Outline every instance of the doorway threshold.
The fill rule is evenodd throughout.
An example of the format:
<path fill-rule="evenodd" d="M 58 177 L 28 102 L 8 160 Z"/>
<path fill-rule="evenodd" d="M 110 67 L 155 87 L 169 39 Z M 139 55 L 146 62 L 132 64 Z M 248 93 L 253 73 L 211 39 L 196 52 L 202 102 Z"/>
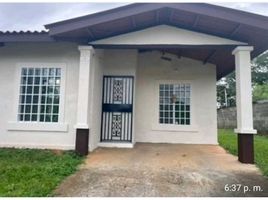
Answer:
<path fill-rule="evenodd" d="M 98 142 L 98 147 L 102 147 L 117 148 L 133 148 L 134 146 L 134 144 L 129 142 L 117 142 L 119 143 L 113 142 L 100 142 L 99 144 Z"/>

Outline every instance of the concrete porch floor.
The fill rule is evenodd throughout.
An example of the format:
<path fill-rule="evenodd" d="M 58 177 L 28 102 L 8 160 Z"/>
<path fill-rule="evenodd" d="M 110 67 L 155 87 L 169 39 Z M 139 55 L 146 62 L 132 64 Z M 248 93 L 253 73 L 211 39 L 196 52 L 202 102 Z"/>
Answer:
<path fill-rule="evenodd" d="M 118 197 L 123 196 L 161 196 L 241 196 L 268 196 L 268 180 L 262 176 L 259 170 L 253 165 L 239 163 L 236 157 L 229 154 L 222 148 L 216 145 L 197 145 L 175 144 L 157 144 L 137 143 L 133 149 L 105 148 L 99 148 L 89 154 L 85 162 L 77 173 L 67 178 L 55 191 L 55 196 L 98 196 L 107 197 L 114 196 Z M 241 184 L 239 191 L 232 191 L 231 186 L 228 192 L 224 190 L 226 183 L 230 186 L 233 184 Z M 253 191 L 253 186 L 260 186 L 262 191 Z M 244 191 L 248 188 L 250 191 Z"/>

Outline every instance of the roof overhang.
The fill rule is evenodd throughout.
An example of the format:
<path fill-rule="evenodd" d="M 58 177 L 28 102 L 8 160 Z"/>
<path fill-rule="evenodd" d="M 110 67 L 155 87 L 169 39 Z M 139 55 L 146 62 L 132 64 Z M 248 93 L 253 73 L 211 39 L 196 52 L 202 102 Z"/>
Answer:
<path fill-rule="evenodd" d="M 234 68 L 234 59 L 230 52 L 235 46 L 247 44 L 255 47 L 251 54 L 253 58 L 268 49 L 268 17 L 213 5 L 200 3 L 137 3 L 81 17 L 46 25 L 45 26 L 49 31 L 49 33 L 35 34 L 27 33 L 26 35 L 22 33 L 14 34 L 0 34 L 0 43 L 11 42 L 32 41 L 44 41 L 48 42 L 55 41 L 70 41 L 82 44 L 91 44 L 98 48 L 136 48 L 140 50 L 153 49 L 165 50 L 175 54 L 201 60 L 205 63 L 208 62 L 217 65 L 217 77 L 219 78 L 231 72 Z M 145 30 L 151 27 L 156 27 L 163 24 L 175 27 L 179 30 L 190 31 L 197 34 L 205 34 L 211 38 L 217 37 L 227 41 L 234 41 L 237 43 L 229 44 L 210 44 L 192 45 L 177 41 L 176 45 L 172 44 L 167 45 L 163 42 L 162 44 L 153 43 L 144 45 L 136 41 L 136 44 L 127 43 L 123 44 L 116 43 L 107 45 L 107 41 L 115 38 L 122 40 L 124 36 L 136 33 L 139 31 Z"/>
<path fill-rule="evenodd" d="M 137 3 L 94 14 L 47 25 L 46 26 L 50 31 L 50 35 L 54 37 L 78 37 L 87 39 L 90 44 L 98 41 L 116 36 L 141 30 L 159 25 L 164 24 L 198 33 L 210 35 L 244 43 L 254 47 L 254 51 L 250 54 L 255 57 L 264 51 L 268 49 L 268 17 L 214 5 L 201 3 Z M 232 45 L 223 45 L 223 48 L 218 46 L 203 46 L 196 48 L 196 46 L 174 45 L 164 46 L 166 45 L 152 45 L 145 47 L 142 45 L 117 45 L 103 45 L 102 48 L 138 48 L 144 50 L 147 48 L 164 48 L 174 53 L 196 59 L 215 64 L 217 67 L 217 77 L 218 79 L 234 70 L 234 59 L 230 52 L 232 51 Z M 100 43 L 97 48 L 101 48 Z M 188 50 L 190 46 L 193 50 Z M 203 48 L 201 52 L 199 48 Z"/>

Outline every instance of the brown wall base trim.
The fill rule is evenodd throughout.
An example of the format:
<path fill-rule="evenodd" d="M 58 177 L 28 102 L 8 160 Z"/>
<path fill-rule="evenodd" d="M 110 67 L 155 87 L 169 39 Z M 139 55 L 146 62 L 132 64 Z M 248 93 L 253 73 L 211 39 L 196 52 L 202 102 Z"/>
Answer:
<path fill-rule="evenodd" d="M 238 134 L 238 160 L 242 163 L 248 163 L 253 164 L 254 162 L 254 135 L 252 134 Z"/>
<path fill-rule="evenodd" d="M 76 132 L 76 137 L 75 150 L 78 155 L 84 156 L 88 154 L 89 135 L 89 129 L 77 129 Z"/>

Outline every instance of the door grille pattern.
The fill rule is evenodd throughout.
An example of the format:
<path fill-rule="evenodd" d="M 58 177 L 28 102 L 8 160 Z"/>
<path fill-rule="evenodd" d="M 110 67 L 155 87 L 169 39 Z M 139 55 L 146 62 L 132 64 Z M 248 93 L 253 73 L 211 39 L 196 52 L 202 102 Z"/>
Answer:
<path fill-rule="evenodd" d="M 102 116 L 101 139 L 101 141 L 110 142 L 132 142 L 132 120 L 133 98 L 133 77 L 129 76 L 104 76 L 103 81 L 103 97 Z"/>

